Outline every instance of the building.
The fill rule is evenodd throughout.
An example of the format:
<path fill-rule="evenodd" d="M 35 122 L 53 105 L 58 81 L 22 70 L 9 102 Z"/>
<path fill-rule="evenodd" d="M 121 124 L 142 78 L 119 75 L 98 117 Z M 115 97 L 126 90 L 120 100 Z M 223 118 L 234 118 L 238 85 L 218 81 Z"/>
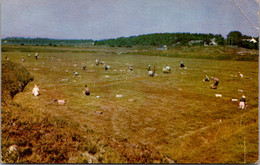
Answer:
<path fill-rule="evenodd" d="M 209 45 L 218 46 L 218 45 L 215 40 L 217 39 L 215 38 L 211 38 L 213 39 L 210 39 Z"/>
<path fill-rule="evenodd" d="M 257 43 L 257 41 L 253 38 L 248 41 L 250 42 Z"/>
<path fill-rule="evenodd" d="M 242 41 L 246 41 L 256 43 L 258 42 L 253 38 L 249 39 L 242 39 Z"/>

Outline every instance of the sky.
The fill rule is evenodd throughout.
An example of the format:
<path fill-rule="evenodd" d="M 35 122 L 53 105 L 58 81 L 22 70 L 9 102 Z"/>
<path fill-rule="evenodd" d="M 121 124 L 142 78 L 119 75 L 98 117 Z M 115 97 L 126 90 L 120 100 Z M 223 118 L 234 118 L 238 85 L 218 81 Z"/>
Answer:
<path fill-rule="evenodd" d="M 220 34 L 225 38 L 230 31 L 239 31 L 244 35 L 248 35 L 257 37 L 259 33 L 258 15 L 259 5 L 259 0 L 1 0 L 1 38 L 12 37 L 19 37 L 65 39 L 91 39 L 96 40 L 122 37 L 135 36 L 143 34 L 160 33 L 173 33 L 180 32 Z"/>

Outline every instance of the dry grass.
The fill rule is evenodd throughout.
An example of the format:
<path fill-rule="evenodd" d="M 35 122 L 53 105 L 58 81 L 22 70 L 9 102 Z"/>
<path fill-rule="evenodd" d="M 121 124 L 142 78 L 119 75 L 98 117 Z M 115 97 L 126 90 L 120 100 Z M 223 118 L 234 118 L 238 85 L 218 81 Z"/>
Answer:
<path fill-rule="evenodd" d="M 105 163 L 116 163 L 120 162 L 139 163 L 165 162 L 190 163 L 255 163 L 258 159 L 258 62 L 250 61 L 237 61 L 182 58 L 174 58 L 157 56 L 131 55 L 133 51 L 138 55 L 138 51 L 114 48 L 95 47 L 91 49 L 81 50 L 77 53 L 78 48 L 68 48 L 73 51 L 61 52 L 38 52 L 40 58 L 36 61 L 33 56 L 27 58 L 27 53 L 21 52 L 3 52 L 2 59 L 6 55 L 13 61 L 20 63 L 23 56 L 26 62 L 22 64 L 29 70 L 34 77 L 34 81 L 28 84 L 23 92 L 16 95 L 14 101 L 25 107 L 31 108 L 38 112 L 47 112 L 56 118 L 78 125 L 79 131 L 86 126 L 88 130 L 93 130 L 92 138 L 97 141 L 101 140 L 106 147 L 97 147 L 108 149 L 102 157 L 95 157 Z M 208 88 L 211 83 L 201 81 L 205 75 L 218 77 L 220 81 L 219 87 L 216 91 Z M 231 102 L 230 98 L 240 98 L 243 94 L 246 95 L 249 106 L 245 112 L 238 108 L 238 102 Z M 41 95 L 36 99 L 30 94 L 35 83 L 39 86 Z M 156 66 L 156 77 L 148 77 L 147 68 L 149 64 Z M 86 155 L 70 155 L 68 162 L 75 162 L 75 158 L 84 163 Z M 95 66 L 96 57 L 112 67 L 106 72 L 103 65 Z M 63 106 L 51 103 L 51 99 L 66 99 L 67 103 Z M 173 69 L 171 74 L 163 74 L 162 69 L 167 63 Z M 84 96 L 82 92 L 86 83 L 90 87 L 91 96 Z M 187 70 L 180 70 L 179 65 L 182 60 L 187 67 Z M 244 74 L 244 78 L 240 79 L 237 74 L 238 70 Z M 128 68 L 132 64 L 135 70 L 131 73 Z M 74 69 L 80 73 L 76 78 L 73 73 Z M 214 97 L 217 92 L 224 96 L 220 98 Z M 198 49 L 195 54 L 203 53 L 203 49 Z M 88 69 L 84 72 L 82 67 L 85 63 Z M 123 52 L 130 52 L 126 54 L 119 54 L 110 52 Z M 120 98 L 114 97 L 118 94 L 124 96 Z M 55 61 L 51 61 L 51 56 L 55 57 Z M 80 136 L 87 136 L 83 131 Z M 244 89 L 242 94 L 238 89 Z M 133 103 L 128 99 L 134 99 Z M 63 82 L 62 79 L 69 79 Z M 220 49 L 216 52 L 224 51 Z M 191 52 L 191 56 L 195 53 Z"/>

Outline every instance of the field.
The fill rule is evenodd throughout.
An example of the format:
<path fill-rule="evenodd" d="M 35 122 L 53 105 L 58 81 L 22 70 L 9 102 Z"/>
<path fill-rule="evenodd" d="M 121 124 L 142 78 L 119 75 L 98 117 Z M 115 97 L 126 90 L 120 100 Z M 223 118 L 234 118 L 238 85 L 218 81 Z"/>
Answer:
<path fill-rule="evenodd" d="M 102 46 L 94 46 L 82 48 L 73 47 L 5 46 L 5 50 L 2 54 L 2 61 L 6 56 L 12 61 L 20 64 L 27 68 L 34 78 L 25 88 L 23 92 L 18 93 L 13 100 L 23 107 L 33 109 L 32 115 L 44 113 L 64 121 L 73 123 L 79 130 L 81 136 L 91 136 L 93 141 L 101 141 L 104 146 L 99 148 L 96 153 L 86 155 L 78 153 L 70 156 L 67 163 L 81 162 L 80 157 L 85 157 L 89 162 L 114 163 L 123 162 L 134 163 L 138 162 L 145 163 L 149 162 L 160 163 L 255 163 L 258 159 L 258 59 L 254 58 L 258 55 L 258 51 L 251 51 L 244 49 L 225 47 L 213 47 L 205 48 L 201 47 L 172 49 L 162 52 L 150 47 L 138 48 L 113 48 Z M 212 82 L 204 82 L 205 75 L 218 78 L 220 82 L 218 89 L 209 89 Z M 240 99 L 242 95 L 246 96 L 248 106 L 245 111 L 238 108 L 239 102 L 232 102 L 231 99 Z M 147 156 L 149 160 L 136 160 L 136 154 L 142 151 L 144 155 L 146 151 L 155 155 Z M 147 69 L 149 64 L 156 67 L 155 77 L 149 77 Z M 35 84 L 39 86 L 41 96 L 33 97 L 31 92 Z M 104 65 L 95 65 L 96 58 L 112 67 L 107 71 L 104 70 Z M 172 70 L 170 74 L 164 74 L 161 69 L 168 64 Z M 82 92 L 86 84 L 88 85 L 91 95 L 86 97 Z M 56 102 L 52 102 L 53 99 L 66 100 L 66 105 L 60 105 Z M 187 69 L 179 69 L 180 61 L 183 61 Z M 102 156 L 111 151 L 118 156 Z M 35 60 L 34 55 L 37 50 L 40 59 Z M 134 68 L 132 72 L 128 69 L 131 64 Z M 244 78 L 238 76 L 239 71 L 243 74 Z M 87 70 L 82 69 L 83 64 L 87 66 Z M 74 70 L 78 72 L 78 76 L 73 75 Z M 215 94 L 222 94 L 222 97 L 216 97 Z M 87 135 L 84 129 L 91 130 Z M 20 61 L 24 56 L 25 62 Z M 102 148 L 108 149 L 102 152 Z M 246 54 L 241 56 L 240 52 Z M 116 95 L 123 95 L 117 98 Z M 26 56 L 30 53 L 31 57 Z"/>

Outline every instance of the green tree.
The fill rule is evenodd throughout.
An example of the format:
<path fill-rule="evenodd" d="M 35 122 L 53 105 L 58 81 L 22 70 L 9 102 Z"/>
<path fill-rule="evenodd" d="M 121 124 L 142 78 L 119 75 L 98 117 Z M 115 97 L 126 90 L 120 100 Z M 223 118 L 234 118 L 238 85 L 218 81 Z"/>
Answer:
<path fill-rule="evenodd" d="M 241 46 L 242 44 L 242 33 L 238 31 L 234 31 L 230 32 L 227 36 L 227 44 L 230 45 L 234 45 Z"/>

